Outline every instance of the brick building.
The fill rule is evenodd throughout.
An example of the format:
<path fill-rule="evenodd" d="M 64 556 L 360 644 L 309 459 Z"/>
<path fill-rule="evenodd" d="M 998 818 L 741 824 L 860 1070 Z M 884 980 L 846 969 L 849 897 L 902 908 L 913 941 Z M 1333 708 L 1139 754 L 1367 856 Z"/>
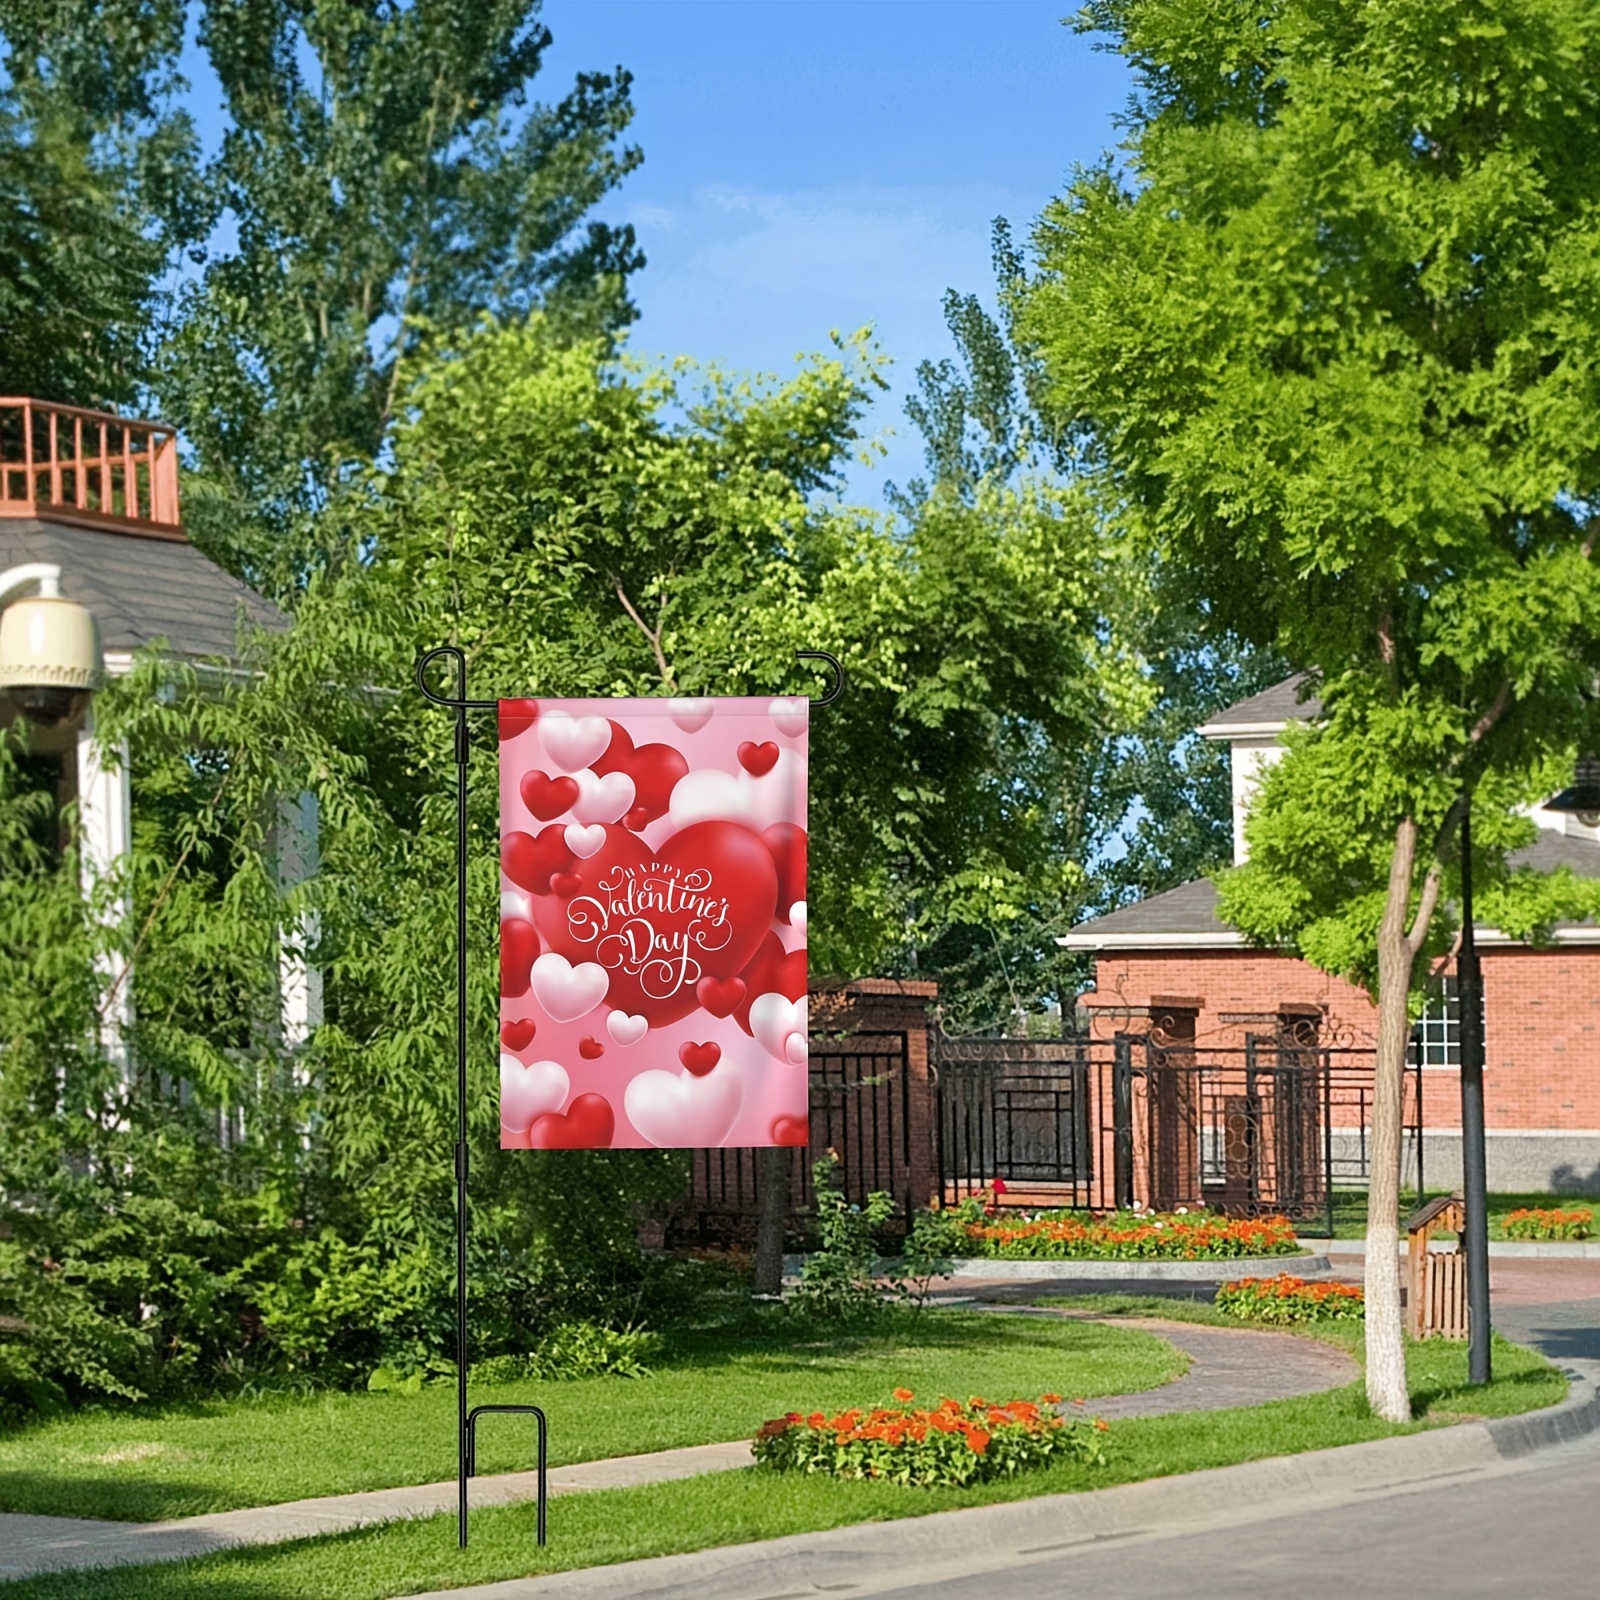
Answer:
<path fill-rule="evenodd" d="M 1095 954 L 1095 988 L 1080 999 L 1095 1039 L 1158 1035 L 1168 1048 L 1239 1050 L 1252 1038 L 1293 1036 L 1328 1047 L 1362 1051 L 1376 1043 L 1376 1011 L 1364 992 L 1285 953 L 1256 949 L 1218 917 L 1216 885 L 1202 878 L 1076 927 L 1059 943 Z M 1485 989 L 1487 1162 L 1491 1190 L 1600 1191 L 1600 926 L 1558 926 L 1550 947 L 1531 949 L 1488 927 L 1478 928 Z M 1435 979 L 1435 994 L 1413 1037 L 1412 1053 L 1421 1105 L 1421 1150 L 1413 1133 L 1406 1142 L 1407 1181 L 1414 1181 L 1419 1154 L 1430 1189 L 1460 1183 L 1458 1023 L 1453 980 L 1447 972 Z M 1261 768 L 1282 755 L 1281 733 L 1290 721 L 1315 719 L 1319 706 L 1293 678 L 1224 711 L 1197 731 L 1232 747 L 1235 862 L 1245 860 L 1244 819 Z M 1566 815 L 1533 809 L 1540 836 L 1512 860 L 1548 872 L 1564 866 L 1583 876 L 1600 876 L 1600 832 Z M 1345 1146 L 1361 1137 L 1357 1112 L 1332 1106 L 1333 1136 Z"/>

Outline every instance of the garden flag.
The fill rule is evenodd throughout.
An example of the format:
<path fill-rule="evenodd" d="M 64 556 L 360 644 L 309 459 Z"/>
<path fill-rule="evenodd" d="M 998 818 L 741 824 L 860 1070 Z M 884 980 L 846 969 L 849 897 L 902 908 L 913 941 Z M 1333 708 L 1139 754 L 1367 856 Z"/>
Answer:
<path fill-rule="evenodd" d="M 806 777 L 809 702 L 803 698 L 501 701 L 499 708 L 502 860 L 500 1121 L 503 1148 L 689 1147 L 803 1145 L 807 1142 Z"/>

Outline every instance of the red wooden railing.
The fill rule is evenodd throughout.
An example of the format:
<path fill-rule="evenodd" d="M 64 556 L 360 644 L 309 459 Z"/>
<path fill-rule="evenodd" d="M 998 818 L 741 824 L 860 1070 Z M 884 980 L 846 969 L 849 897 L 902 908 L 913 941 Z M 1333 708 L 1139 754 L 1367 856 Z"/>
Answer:
<path fill-rule="evenodd" d="M 0 517 L 45 517 L 169 538 L 183 538 L 179 511 L 176 432 L 167 425 L 23 397 L 0 397 Z"/>

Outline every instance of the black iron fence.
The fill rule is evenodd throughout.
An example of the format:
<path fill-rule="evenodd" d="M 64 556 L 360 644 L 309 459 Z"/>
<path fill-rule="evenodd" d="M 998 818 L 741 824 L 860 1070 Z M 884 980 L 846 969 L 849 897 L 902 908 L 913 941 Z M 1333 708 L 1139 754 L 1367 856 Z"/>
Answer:
<path fill-rule="evenodd" d="M 1368 1175 L 1374 1064 L 1372 1049 L 1326 1045 L 1290 1030 L 1280 1034 L 1247 1034 L 1242 1044 L 1225 1046 L 1154 1035 L 1125 1034 L 1109 1040 L 936 1039 L 934 1047 L 940 1187 L 946 1204 L 1002 1179 L 1012 1202 L 1109 1209 L 1138 1203 L 1160 1209 L 1207 1207 L 1236 1215 L 1281 1214 L 1300 1219 L 1332 1214 L 1334 1189 L 1364 1185 Z M 1420 1071 L 1414 1062 L 1406 1070 L 1402 1112 L 1403 1136 L 1419 1189 L 1423 1181 Z"/>

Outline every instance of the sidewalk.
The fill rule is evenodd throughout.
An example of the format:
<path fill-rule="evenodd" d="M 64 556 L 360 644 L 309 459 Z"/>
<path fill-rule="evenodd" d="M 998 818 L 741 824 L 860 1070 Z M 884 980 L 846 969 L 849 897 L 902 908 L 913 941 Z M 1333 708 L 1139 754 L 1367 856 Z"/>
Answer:
<path fill-rule="evenodd" d="M 458 1485 L 453 1481 L 314 1499 L 150 1524 L 118 1523 L 0 1513 L 0 1580 L 48 1571 L 184 1559 L 240 1545 L 269 1544 L 401 1518 L 424 1517 L 456 1509 Z M 1288 1334 L 1248 1329 L 1217 1329 L 1143 1318 L 1131 1323 L 1167 1339 L 1191 1357 L 1187 1374 L 1153 1390 L 1089 1401 L 1083 1413 L 1109 1419 L 1234 1408 L 1320 1391 L 1350 1382 L 1357 1374 L 1355 1363 L 1339 1351 Z M 549 1472 L 551 1495 L 647 1484 L 751 1465 L 749 1442 L 741 1440 L 565 1466 Z M 473 1508 L 533 1500 L 538 1489 L 535 1472 L 477 1477 L 468 1488 Z M 997 1315 L 1076 1315 L 1042 1308 L 995 1307 Z"/>

